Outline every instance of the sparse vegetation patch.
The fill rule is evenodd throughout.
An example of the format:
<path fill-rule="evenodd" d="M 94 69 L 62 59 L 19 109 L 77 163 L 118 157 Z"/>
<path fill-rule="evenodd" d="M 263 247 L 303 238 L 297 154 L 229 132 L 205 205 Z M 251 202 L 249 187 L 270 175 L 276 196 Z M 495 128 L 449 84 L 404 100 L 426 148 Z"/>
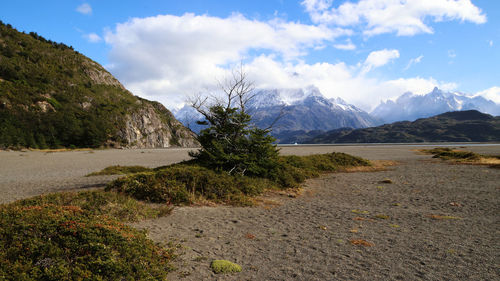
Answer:
<path fill-rule="evenodd" d="M 109 175 L 121 175 L 137 173 L 142 172 L 151 171 L 152 169 L 141 166 L 123 166 L 118 165 L 114 166 L 110 166 L 98 172 L 94 172 L 87 175 L 88 176 Z"/>
<path fill-rule="evenodd" d="M 359 245 L 363 246 L 370 247 L 374 246 L 374 244 L 365 240 L 361 239 L 354 239 L 349 241 L 353 245 Z"/>
<path fill-rule="evenodd" d="M 472 152 L 453 149 L 451 148 L 436 148 L 432 149 L 424 149 L 419 151 L 428 154 L 433 154 L 433 158 L 438 158 L 455 163 L 466 164 L 487 165 L 492 168 L 500 168 L 500 155 L 491 156 L 489 155 L 483 155 Z"/>
<path fill-rule="evenodd" d="M 172 270 L 169 262 L 173 257 L 173 250 L 160 247 L 147 238 L 145 232 L 133 229 L 122 222 L 135 220 L 139 217 L 153 217 L 160 214 L 156 211 L 150 210 L 141 203 L 134 200 L 115 193 L 101 192 L 68 193 L 60 193 L 37 197 L 15 202 L 7 205 L 0 205 L 0 280 L 165 280 L 167 273 Z M 130 215 L 136 211 L 141 215 Z"/>
<path fill-rule="evenodd" d="M 461 219 L 460 217 L 445 215 L 438 215 L 432 214 L 430 215 L 429 216 L 429 217 L 435 220 L 454 220 Z"/>

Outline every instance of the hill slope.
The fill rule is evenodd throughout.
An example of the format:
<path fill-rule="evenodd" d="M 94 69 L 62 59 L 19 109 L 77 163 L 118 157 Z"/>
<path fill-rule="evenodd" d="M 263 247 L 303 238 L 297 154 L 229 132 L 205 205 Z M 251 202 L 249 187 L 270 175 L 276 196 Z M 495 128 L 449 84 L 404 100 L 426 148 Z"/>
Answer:
<path fill-rule="evenodd" d="M 481 113 L 475 110 L 444 113 L 433 117 L 419 119 L 413 122 L 406 121 L 389 124 L 377 127 L 367 128 L 354 130 L 352 129 L 338 129 L 315 137 L 305 141 L 305 143 L 399 143 L 422 142 L 500 142 L 500 117 L 494 117 L 490 115 Z"/>
<path fill-rule="evenodd" d="M 34 33 L 27 34 L 19 32 L 11 27 L 0 22 L 0 147 L 85 147 L 118 146 L 144 148 L 167 147 L 174 145 L 185 146 L 194 146 L 194 133 L 182 126 L 167 109 L 158 103 L 145 100 L 132 95 L 109 73 L 100 65 L 63 44 L 50 41 Z"/>

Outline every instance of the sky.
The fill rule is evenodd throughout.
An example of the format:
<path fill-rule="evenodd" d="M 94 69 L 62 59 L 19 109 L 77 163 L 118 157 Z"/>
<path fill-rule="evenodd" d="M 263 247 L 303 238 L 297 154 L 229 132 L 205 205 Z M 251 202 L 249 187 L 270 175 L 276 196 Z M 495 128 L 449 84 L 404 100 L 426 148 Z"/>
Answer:
<path fill-rule="evenodd" d="M 170 109 L 180 108 L 189 96 L 217 91 L 218 81 L 223 81 L 230 71 L 242 63 L 246 72 L 257 88 L 299 88 L 315 85 L 328 98 L 339 97 L 369 112 L 382 101 L 395 98 L 408 91 L 418 94 L 428 93 L 436 86 L 447 91 L 457 91 L 472 95 L 480 95 L 500 103 L 500 1 L 492 0 L 261 0 L 244 1 L 224 0 L 145 0 L 141 1 L 123 0 L 17 0 L 3 2 L 0 11 L 0 20 L 26 32 L 34 31 L 48 39 L 73 46 L 76 50 L 101 64 L 124 84 L 135 95 L 161 102 Z"/>

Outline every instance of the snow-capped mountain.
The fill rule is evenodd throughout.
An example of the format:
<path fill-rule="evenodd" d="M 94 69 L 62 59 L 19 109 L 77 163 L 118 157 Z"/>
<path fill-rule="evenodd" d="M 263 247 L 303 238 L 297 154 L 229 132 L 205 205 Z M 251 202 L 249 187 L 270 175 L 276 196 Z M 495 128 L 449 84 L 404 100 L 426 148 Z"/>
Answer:
<path fill-rule="evenodd" d="M 248 105 L 248 111 L 253 117 L 253 121 L 259 128 L 266 128 L 273 124 L 272 135 L 276 137 L 279 141 L 287 140 L 289 142 L 294 142 L 299 139 L 301 134 L 305 134 L 312 131 L 322 132 L 344 127 L 355 128 L 363 128 L 382 124 L 381 120 L 372 117 L 366 112 L 346 102 L 340 98 L 327 99 L 320 92 L 318 88 L 312 86 L 302 89 L 266 89 L 256 90 L 255 95 Z M 193 109 L 186 106 L 174 112 L 175 117 L 193 131 L 197 132 L 204 127 L 199 125 L 195 121 L 203 117 Z M 289 139 L 292 135 L 294 139 Z"/>
<path fill-rule="evenodd" d="M 196 122 L 204 119 L 203 116 L 192 107 L 188 105 L 184 105 L 183 107 L 179 109 L 174 109 L 170 111 L 174 114 L 174 117 L 179 121 L 186 127 L 198 134 L 205 126 L 197 124 Z"/>
<path fill-rule="evenodd" d="M 396 99 L 396 101 L 389 100 L 385 102 L 381 102 L 371 113 L 371 115 L 382 119 L 387 123 L 406 120 L 413 121 L 419 118 L 424 118 L 451 111 L 475 110 L 494 115 L 500 115 L 500 105 L 492 101 L 480 96 L 476 96 L 472 97 L 458 92 L 453 93 L 440 90 L 436 87 L 433 91 L 425 95 L 416 95 L 410 92 L 405 93 Z"/>
<path fill-rule="evenodd" d="M 311 86 L 304 89 L 281 89 L 261 90 L 257 91 L 254 99 L 250 106 L 252 114 L 256 123 L 260 127 L 266 127 L 272 124 L 281 113 L 284 115 L 277 121 L 273 127 L 273 133 L 276 137 L 287 131 L 295 131 L 302 130 L 307 132 L 314 130 L 322 130 L 326 131 L 342 127 L 361 128 L 373 126 L 380 123 L 376 119 L 371 117 L 368 113 L 354 106 L 349 104 L 340 98 L 332 99 L 325 98 L 316 87 Z"/>

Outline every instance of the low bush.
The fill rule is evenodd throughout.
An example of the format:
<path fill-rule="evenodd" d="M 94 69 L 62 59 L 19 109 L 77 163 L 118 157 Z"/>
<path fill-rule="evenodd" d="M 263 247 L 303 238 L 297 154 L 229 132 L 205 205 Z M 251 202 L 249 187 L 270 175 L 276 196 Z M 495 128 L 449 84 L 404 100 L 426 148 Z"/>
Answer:
<path fill-rule="evenodd" d="M 439 158 L 447 160 L 478 160 L 481 156 L 477 154 L 472 152 L 462 151 L 443 151 L 438 153 L 437 153 L 432 157 L 435 158 Z"/>
<path fill-rule="evenodd" d="M 148 172 L 130 175 L 116 180 L 110 183 L 105 190 L 115 190 L 129 195 L 137 199 L 155 203 L 188 204 L 193 203 L 199 199 L 211 200 L 215 202 L 221 202 L 244 205 L 249 203 L 245 195 L 257 195 L 267 188 L 272 187 L 272 183 L 264 179 L 230 175 L 224 172 L 218 172 L 196 165 L 175 165 L 153 172 Z"/>
<path fill-rule="evenodd" d="M 277 166 L 266 174 L 268 178 L 233 175 L 223 171 L 215 171 L 198 165 L 196 161 L 190 161 L 179 164 L 157 168 L 152 171 L 134 174 L 118 179 L 107 185 L 106 190 L 114 190 L 128 194 L 137 199 L 157 203 L 190 204 L 200 200 L 207 200 L 218 202 L 241 205 L 251 204 L 249 197 L 261 194 L 264 190 L 276 188 L 282 189 L 296 187 L 308 178 L 316 177 L 325 172 L 332 172 L 355 166 L 366 166 L 371 164 L 366 160 L 343 153 L 330 153 L 321 155 L 299 156 L 280 156 Z"/>
<path fill-rule="evenodd" d="M 62 196 L 56 195 L 42 196 L 5 205 L 0 205 L 0 280 L 165 280 L 167 273 L 173 269 L 169 262 L 173 257 L 173 250 L 160 247 L 147 238 L 145 232 L 133 229 L 112 217 L 101 214 L 100 207 L 108 206 L 109 202 L 103 192 L 91 192 L 81 196 L 75 194 Z M 102 202 L 108 202 L 94 206 L 90 206 L 91 202 Z M 63 205 L 68 201 L 82 205 Z"/>
<path fill-rule="evenodd" d="M 438 158 L 460 164 L 465 164 L 486 165 L 492 168 L 500 169 L 500 155 L 483 155 L 471 152 L 451 149 L 449 148 L 433 148 L 435 149 L 424 150 L 420 150 L 423 152 L 429 154 L 433 154 L 433 158 Z"/>
<path fill-rule="evenodd" d="M 88 176 L 108 175 L 112 175 L 129 174 L 142 172 L 151 171 L 152 169 L 141 166 L 123 166 L 117 165 L 115 166 L 111 166 L 104 169 L 98 172 L 94 172 L 87 175 Z"/>
<path fill-rule="evenodd" d="M 479 160 L 482 158 L 495 158 L 495 156 L 486 156 L 482 155 L 472 152 L 452 149 L 450 148 L 433 148 L 435 149 L 421 150 L 421 151 L 428 154 L 433 154 L 433 158 L 439 158 L 445 160 L 455 160 L 459 161 L 462 160 L 466 161 Z"/>

